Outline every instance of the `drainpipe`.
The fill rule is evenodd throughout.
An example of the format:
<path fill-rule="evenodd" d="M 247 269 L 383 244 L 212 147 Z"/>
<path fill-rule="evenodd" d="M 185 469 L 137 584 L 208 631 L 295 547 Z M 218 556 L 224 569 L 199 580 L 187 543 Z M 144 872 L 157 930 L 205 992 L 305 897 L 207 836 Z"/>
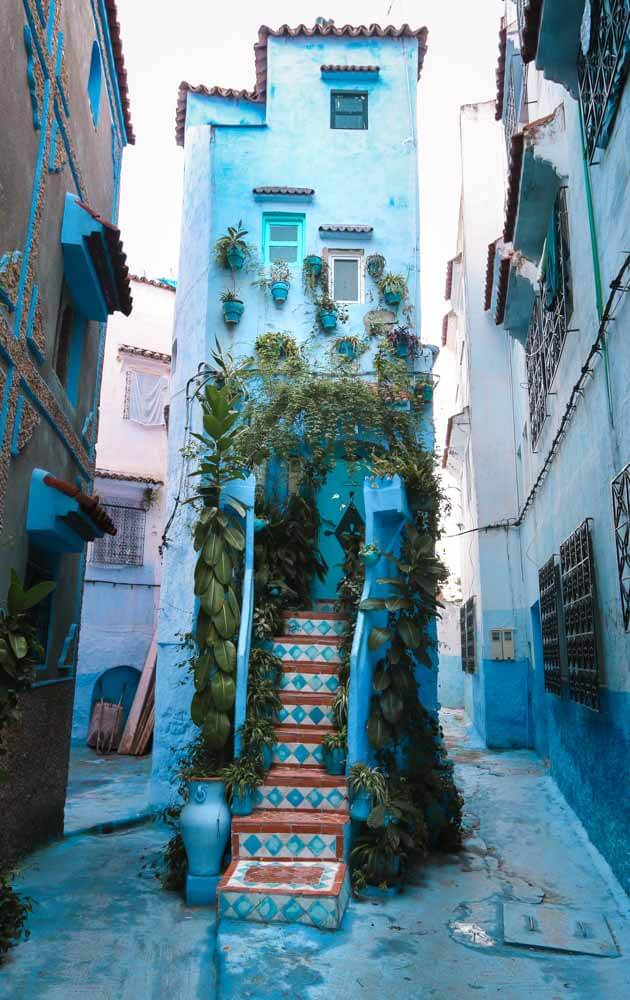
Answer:
<path fill-rule="evenodd" d="M 592 258 L 594 277 L 596 305 L 598 321 L 601 325 L 604 310 L 601 271 L 590 174 L 590 169 L 581 100 L 578 98 L 578 108 L 584 179 Z M 604 360 L 608 405 L 608 413 L 611 426 L 614 426 L 613 404 L 610 377 L 608 351 L 604 332 L 602 336 L 602 352 Z"/>

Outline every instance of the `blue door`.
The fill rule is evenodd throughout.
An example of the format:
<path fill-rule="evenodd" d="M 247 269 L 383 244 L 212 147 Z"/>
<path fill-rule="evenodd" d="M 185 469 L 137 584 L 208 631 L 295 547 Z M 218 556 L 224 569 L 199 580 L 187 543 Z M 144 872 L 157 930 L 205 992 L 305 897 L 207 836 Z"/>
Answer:
<path fill-rule="evenodd" d="M 319 536 L 319 548 L 328 565 L 328 570 L 324 581 L 315 580 L 313 596 L 315 600 L 334 600 L 337 595 L 337 586 L 341 580 L 344 555 L 344 536 L 349 533 L 358 534 L 364 539 L 365 507 L 363 493 L 364 481 L 367 471 L 362 465 L 351 467 L 343 460 L 339 460 L 318 492 L 317 497 L 318 510 L 322 520 Z"/>

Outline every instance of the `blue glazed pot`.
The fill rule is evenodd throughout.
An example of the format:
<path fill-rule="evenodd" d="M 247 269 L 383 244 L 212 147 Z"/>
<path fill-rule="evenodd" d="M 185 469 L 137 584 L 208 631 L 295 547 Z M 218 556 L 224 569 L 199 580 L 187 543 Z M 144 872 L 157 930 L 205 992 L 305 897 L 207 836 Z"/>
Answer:
<path fill-rule="evenodd" d="M 194 876 L 208 876 L 217 875 L 220 871 L 221 863 L 230 832 L 230 811 L 225 799 L 225 784 L 218 778 L 211 779 L 192 779 L 188 782 L 189 798 L 181 813 L 180 826 L 188 861 L 188 873 Z"/>
<path fill-rule="evenodd" d="M 244 303 L 238 300 L 231 300 L 223 303 L 223 312 L 225 322 L 229 324 L 238 324 L 244 311 Z"/>
<path fill-rule="evenodd" d="M 319 314 L 319 320 L 323 329 L 327 331 L 334 330 L 337 325 L 337 310 L 326 310 L 320 309 Z"/>
<path fill-rule="evenodd" d="M 338 345 L 337 349 L 339 354 L 344 357 L 351 359 L 355 358 L 356 354 L 356 349 L 354 345 L 351 341 L 347 340 L 341 340 Z"/>
<path fill-rule="evenodd" d="M 372 796 L 364 791 L 360 791 L 353 796 L 350 808 L 351 817 L 355 820 L 360 821 L 366 821 L 373 807 L 372 800 Z"/>
<path fill-rule="evenodd" d="M 261 751 L 263 764 L 263 770 L 268 771 L 271 766 L 273 759 L 273 747 L 267 744 L 263 744 Z"/>
<path fill-rule="evenodd" d="M 401 341 L 397 346 L 396 351 L 396 355 L 401 358 L 407 358 L 409 354 L 409 347 L 407 341 Z"/>
<path fill-rule="evenodd" d="M 226 252 L 226 257 L 229 267 L 234 270 L 239 270 L 243 267 L 245 259 L 245 252 L 239 248 L 232 248 Z"/>
<path fill-rule="evenodd" d="M 380 552 L 367 552 L 362 555 L 362 560 L 366 566 L 371 566 L 376 564 L 380 558 Z"/>
<path fill-rule="evenodd" d="M 266 518 L 254 518 L 254 532 L 257 533 L 266 528 L 269 522 Z"/>
<path fill-rule="evenodd" d="M 328 751 L 324 751 L 324 760 L 327 772 L 331 775 L 343 775 L 345 771 L 346 757 L 346 748 L 335 748 Z"/>
<path fill-rule="evenodd" d="M 305 258 L 305 263 L 310 271 L 314 276 L 318 276 L 321 272 L 322 266 L 322 260 L 320 256 L 314 255 L 310 255 Z"/>
<path fill-rule="evenodd" d="M 433 386 L 428 384 L 423 387 L 423 395 L 424 401 L 428 402 L 432 401 L 433 397 Z"/>
<path fill-rule="evenodd" d="M 285 281 L 277 281 L 272 283 L 271 290 L 272 298 L 277 305 L 285 302 L 287 298 L 289 290 L 289 283 Z"/>
<path fill-rule="evenodd" d="M 400 292 L 386 291 L 383 295 L 385 302 L 389 305 L 397 308 L 402 300 L 402 296 Z"/>
<path fill-rule="evenodd" d="M 251 814 L 254 807 L 254 792 L 252 789 L 248 789 L 242 796 L 235 793 L 232 795 L 231 810 L 233 815 L 244 816 Z"/>

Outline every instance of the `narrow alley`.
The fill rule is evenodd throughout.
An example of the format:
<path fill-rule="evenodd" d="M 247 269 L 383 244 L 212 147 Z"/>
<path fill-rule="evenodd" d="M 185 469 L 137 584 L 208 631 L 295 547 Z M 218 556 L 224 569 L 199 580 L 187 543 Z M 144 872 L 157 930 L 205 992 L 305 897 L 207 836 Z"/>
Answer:
<path fill-rule="evenodd" d="M 223 920 L 217 936 L 212 910 L 187 908 L 176 895 L 162 892 L 152 867 L 168 834 L 159 822 L 106 835 L 69 836 L 32 855 L 24 865 L 16 888 L 36 899 L 29 923 L 31 937 L 12 952 L 0 982 L 0 998 L 69 1000 L 89 995 L 97 1000 L 131 1000 L 167 997 L 171 1000 L 209 1000 L 235 996 L 257 1000 L 313 1000 L 337 998 L 417 997 L 456 998 L 534 995 L 542 1000 L 622 997 L 630 975 L 628 922 L 624 896 L 600 856 L 596 854 L 538 758 L 530 751 L 490 752 L 468 738 L 463 712 L 442 712 L 445 738 L 456 767 L 456 780 L 465 797 L 465 849 L 460 855 L 433 858 L 422 872 L 410 877 L 402 894 L 383 903 L 352 901 L 341 930 L 335 933 L 297 926 L 290 929 Z M 506 912 L 517 901 L 536 917 L 546 907 L 576 909 L 595 928 L 595 915 L 604 915 L 606 957 L 576 953 L 593 944 L 593 938 L 564 944 L 577 952 L 531 947 L 505 942 Z"/>

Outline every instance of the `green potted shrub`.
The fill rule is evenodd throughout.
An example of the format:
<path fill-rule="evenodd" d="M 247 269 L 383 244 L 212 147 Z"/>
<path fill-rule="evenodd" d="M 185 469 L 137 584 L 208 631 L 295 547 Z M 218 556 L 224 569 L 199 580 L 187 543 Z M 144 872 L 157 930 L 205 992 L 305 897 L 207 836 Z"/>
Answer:
<path fill-rule="evenodd" d="M 361 342 L 359 337 L 352 335 L 346 335 L 335 341 L 335 346 L 338 354 L 346 360 L 354 360 L 360 352 L 361 348 Z"/>
<path fill-rule="evenodd" d="M 246 720 L 241 731 L 245 749 L 248 754 L 261 754 L 263 771 L 268 771 L 272 763 L 273 757 L 273 749 L 276 743 L 276 736 L 273 722 L 268 719 L 254 717 Z"/>
<path fill-rule="evenodd" d="M 407 283 L 406 279 L 403 275 L 387 272 L 380 280 L 378 284 L 379 291 L 386 303 L 393 308 L 397 309 L 400 303 L 407 296 Z"/>
<path fill-rule="evenodd" d="M 322 746 L 325 766 L 328 773 L 332 775 L 341 775 L 344 773 L 346 760 L 347 731 L 346 727 L 342 727 L 332 733 L 325 734 L 322 740 Z"/>
<path fill-rule="evenodd" d="M 318 304 L 318 318 L 320 325 L 325 332 L 329 332 L 337 328 L 338 316 L 338 308 L 336 303 L 325 293 L 321 298 Z"/>
<path fill-rule="evenodd" d="M 348 785 L 351 796 L 350 814 L 354 820 L 366 822 L 374 807 L 386 799 L 386 786 L 384 774 L 377 768 L 373 768 L 361 763 L 357 763 L 351 766 Z"/>
<path fill-rule="evenodd" d="M 259 336 L 255 343 L 255 349 L 260 358 L 264 362 L 273 363 L 279 360 L 285 360 L 296 359 L 300 357 L 300 353 L 298 345 L 292 336 L 286 333 L 278 332 L 269 332 Z"/>
<path fill-rule="evenodd" d="M 359 555 L 365 565 L 368 566 L 375 565 L 378 561 L 381 555 L 379 547 L 375 543 L 363 544 L 359 550 Z"/>
<path fill-rule="evenodd" d="M 318 278 L 322 270 L 322 260 L 321 256 L 314 254 L 308 254 L 304 260 L 304 268 L 309 274 L 315 278 Z"/>
<path fill-rule="evenodd" d="M 254 810 L 256 789 L 263 783 L 262 771 L 255 766 L 255 760 L 253 756 L 243 754 L 240 758 L 236 759 L 221 770 L 220 777 L 224 782 L 232 814 L 242 816 L 248 815 Z"/>
<path fill-rule="evenodd" d="M 396 324 L 389 329 L 386 336 L 388 344 L 394 353 L 401 358 L 413 358 L 417 357 L 420 346 L 420 341 L 418 337 L 410 331 L 408 326 Z"/>
<path fill-rule="evenodd" d="M 373 253 L 367 257 L 366 264 L 366 268 L 370 277 L 377 281 L 383 276 L 385 265 L 385 260 L 384 256 L 378 253 Z"/>
<path fill-rule="evenodd" d="M 223 313 L 225 322 L 229 325 L 235 325 L 239 323 L 244 310 L 244 303 L 237 295 L 235 291 L 228 289 L 221 294 L 221 301 L 223 305 Z"/>
<path fill-rule="evenodd" d="M 220 267 L 233 270 L 241 270 L 252 252 L 251 248 L 245 241 L 244 237 L 248 235 L 248 231 L 242 228 L 242 220 L 239 220 L 237 226 L 227 228 L 227 233 L 218 239 L 215 244 L 215 258 Z"/>
<path fill-rule="evenodd" d="M 402 885 L 402 871 L 409 853 L 425 851 L 427 843 L 427 832 L 421 812 L 411 801 L 410 792 L 404 782 L 400 781 L 391 790 L 387 788 L 379 803 L 374 805 L 367 819 L 367 827 L 358 838 L 350 855 L 353 885 L 358 894 L 384 896 L 399 892 Z"/>

